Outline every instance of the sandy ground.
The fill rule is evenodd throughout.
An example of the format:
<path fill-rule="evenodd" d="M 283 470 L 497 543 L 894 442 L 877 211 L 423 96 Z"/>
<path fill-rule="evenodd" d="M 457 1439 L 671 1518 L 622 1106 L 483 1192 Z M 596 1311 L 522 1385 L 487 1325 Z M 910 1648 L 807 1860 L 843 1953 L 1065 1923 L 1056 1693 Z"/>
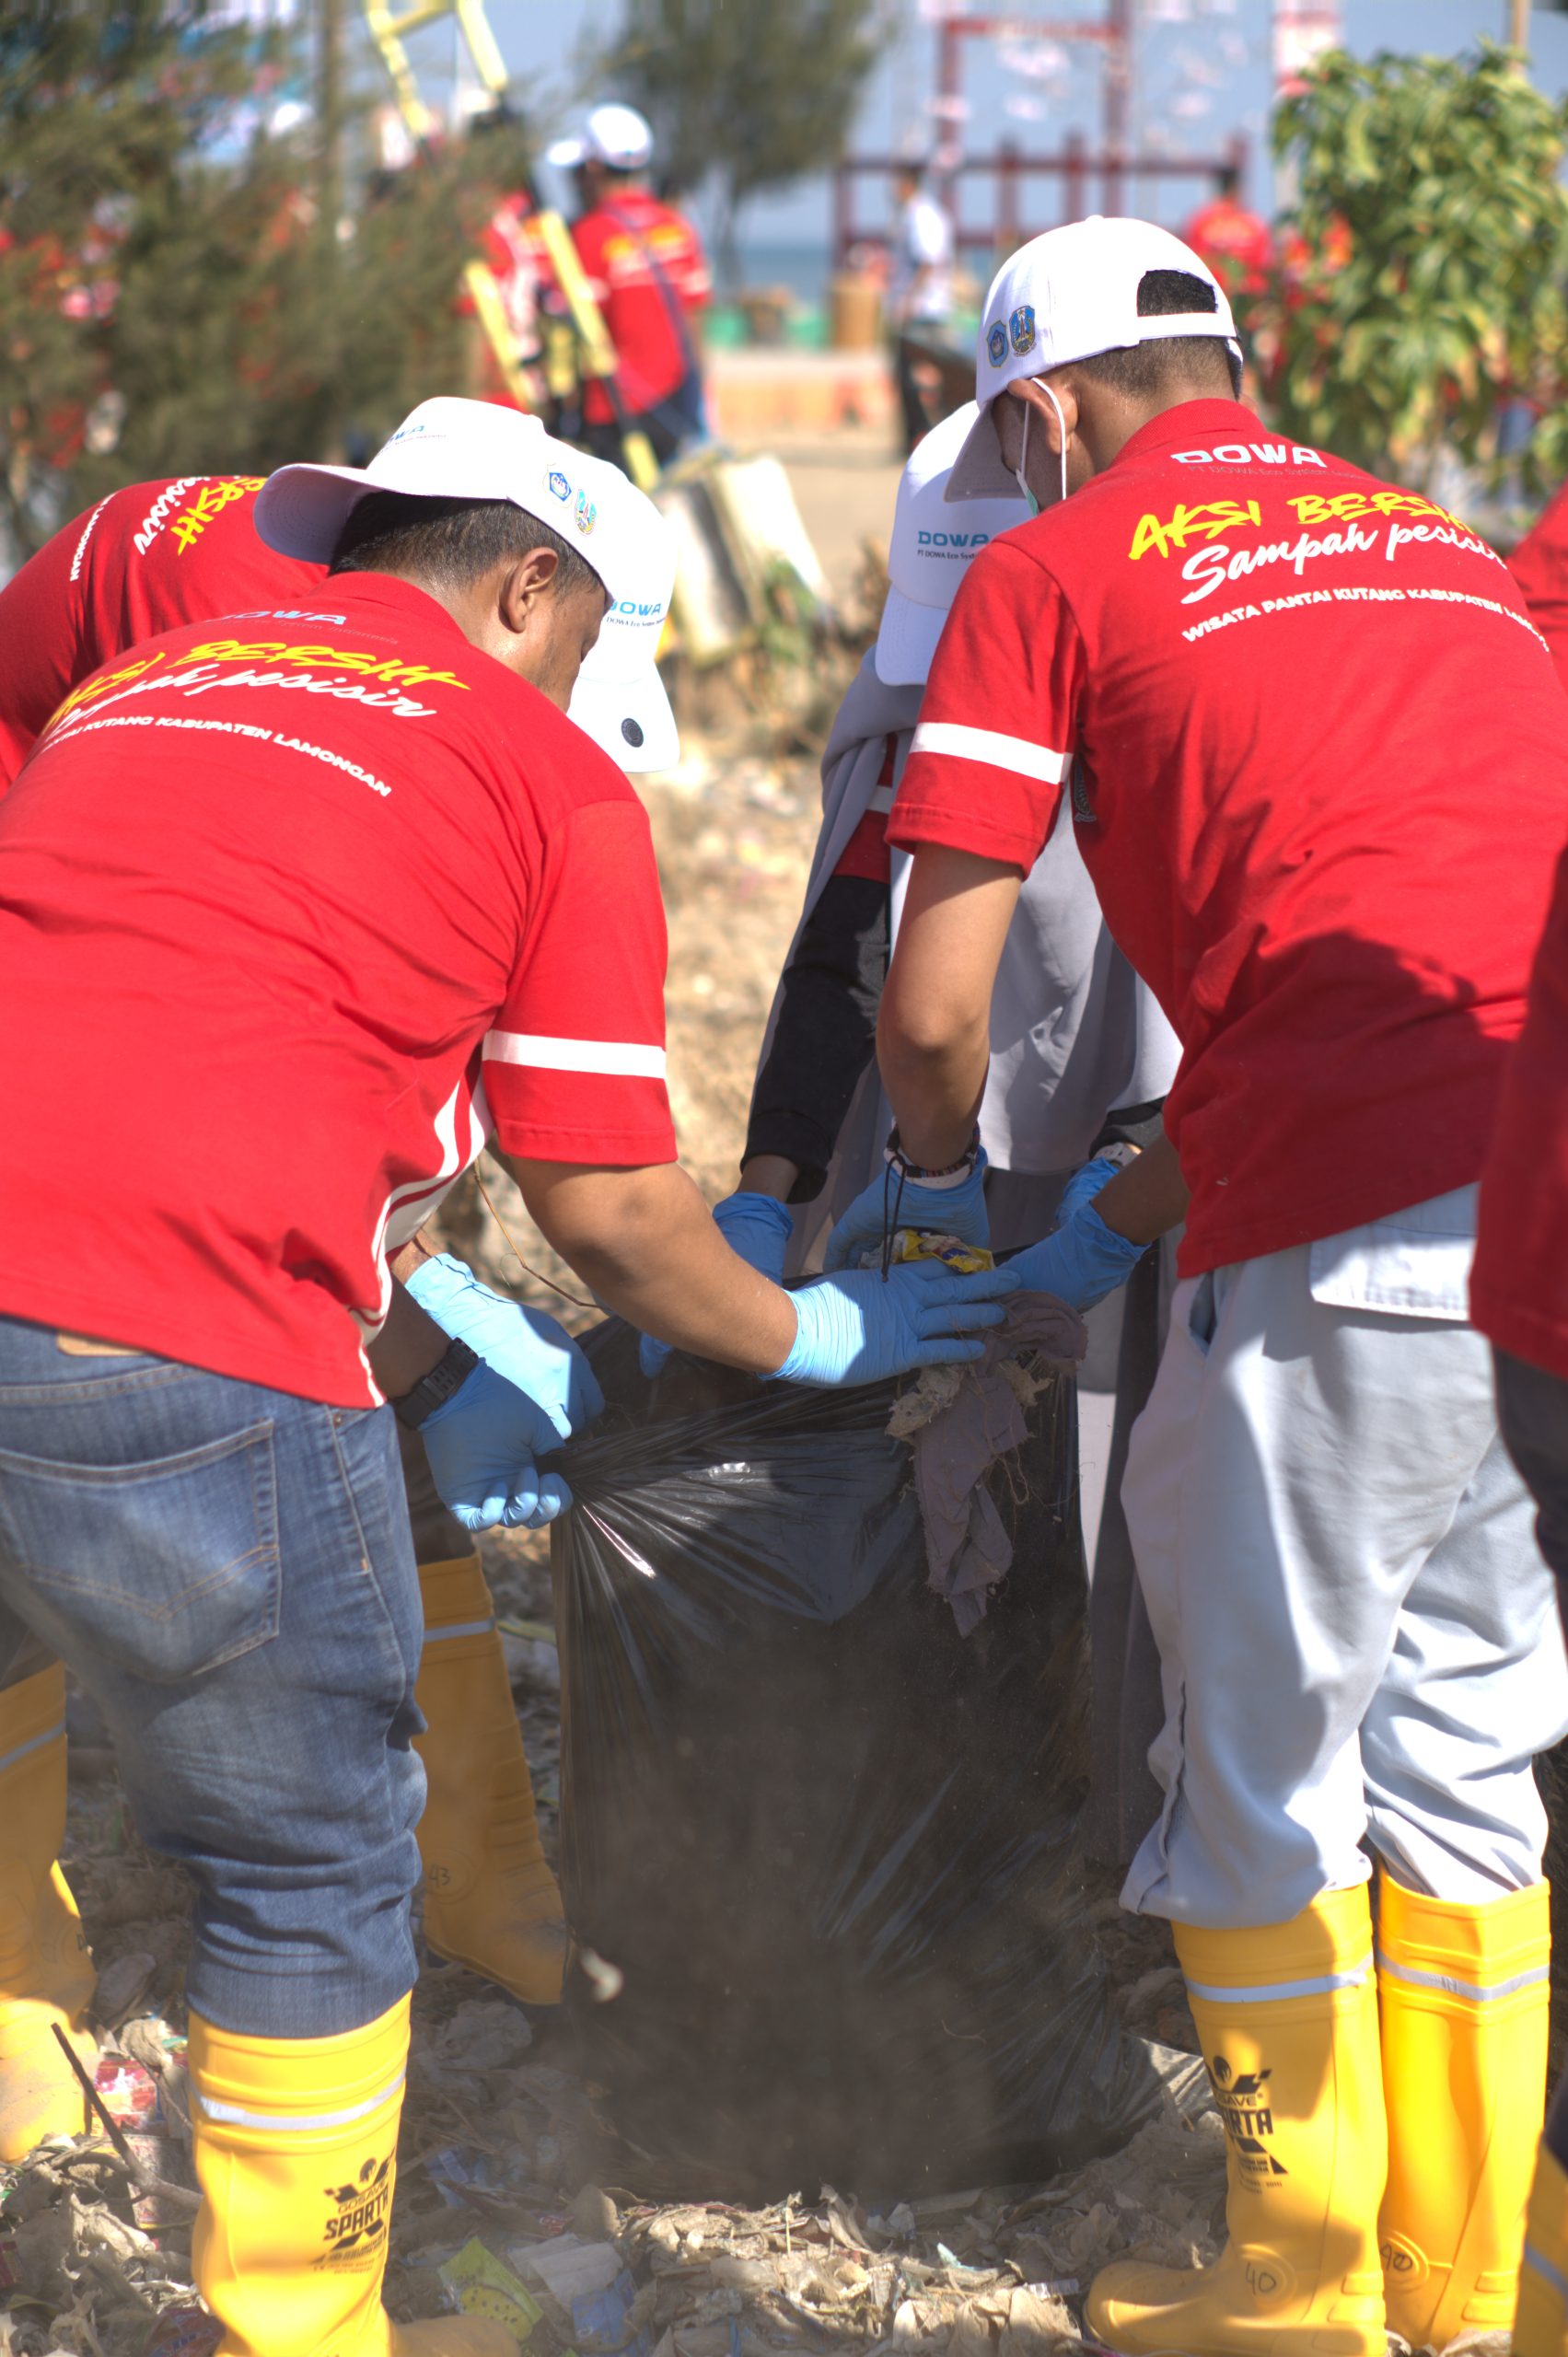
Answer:
<path fill-rule="evenodd" d="M 389 2299 L 396 2315 L 433 2315 L 448 2297 L 436 2266 L 474 2237 L 509 2264 L 577 2240 L 626 2268 L 621 2331 L 640 2357 L 755 2357 L 762 2350 L 892 2348 L 1010 2356 L 1074 2341 L 1077 2287 L 1117 2250 L 1185 2264 L 1206 2255 L 1224 2177 L 1220 2124 L 1172 2056 L 1176 2093 L 1127 2154 L 1051 2185 L 972 2189 L 880 2218 L 811 2184 L 778 2211 L 653 2207 L 606 2186 L 603 2131 L 560 2016 L 532 2016 L 461 1971 L 435 1969 L 420 1981 Z M 81 1705 L 75 1707 L 68 1864 L 101 1976 L 99 2012 L 110 2053 L 127 2058 L 122 2078 L 153 2110 L 133 2158 L 176 2190 L 138 2194 L 101 2139 L 44 2153 L 12 2178 L 0 2215 L 0 2353 L 140 2357 L 149 2350 L 205 2351 L 200 2318 L 175 2320 L 189 2305 L 190 2167 L 180 2120 L 186 1887 L 180 1872 L 143 1853 L 127 1821 L 110 1756 Z M 753 679 L 722 740 L 691 749 L 680 770 L 645 788 L 671 923 L 669 1028 L 672 1096 L 686 1164 L 712 1200 L 732 1186 L 760 1035 L 798 906 L 817 820 L 817 779 L 810 744 L 855 657 L 852 648 L 823 656 L 791 734 L 804 749 L 783 760 L 757 749 L 772 683 Z M 546 1840 L 552 1853 L 558 1838 L 559 1700 L 546 1552 L 538 1539 L 485 1540 Z M 796 494 L 845 602 L 856 595 L 864 538 L 884 531 L 897 470 L 879 436 L 795 459 Z M 487 1166 L 485 1186 L 528 1270 L 470 1180 L 447 1208 L 449 1238 L 487 1274 L 580 1329 L 598 1313 L 559 1298 L 546 1280 L 580 1291 L 532 1228 L 511 1184 Z M 1191 2025 L 1164 1938 L 1119 1919 L 1109 1877 L 1094 1905 L 1132 2028 L 1175 2049 L 1191 2045 Z M 544 2356 L 608 2348 L 533 2280 L 544 2312 L 529 2344 Z"/>

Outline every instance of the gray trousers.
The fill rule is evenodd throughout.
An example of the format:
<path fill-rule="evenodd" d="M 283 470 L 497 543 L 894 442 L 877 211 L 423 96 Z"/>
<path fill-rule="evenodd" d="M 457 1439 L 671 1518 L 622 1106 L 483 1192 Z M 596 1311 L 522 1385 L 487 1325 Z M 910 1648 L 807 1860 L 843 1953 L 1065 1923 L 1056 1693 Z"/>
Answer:
<path fill-rule="evenodd" d="M 1166 1721 L 1151 1759 L 1165 1804 L 1131 1868 L 1123 1898 L 1132 1909 L 1218 1929 L 1287 1922 L 1322 1892 L 1366 1878 L 1364 1835 L 1409 1889 L 1474 1905 L 1539 1881 L 1546 1826 L 1531 1763 L 1568 1729 L 1568 1671 L 1551 1579 L 1534 1543 L 1530 1502 L 1498 1434 L 1489 1349 L 1463 1318 L 1475 1203 L 1473 1188 L 1362 1230 L 1214 1271 L 1178 1286 L 1160 1375 L 1133 1436 L 1123 1491 L 1140 1580 L 1161 1658 Z"/>

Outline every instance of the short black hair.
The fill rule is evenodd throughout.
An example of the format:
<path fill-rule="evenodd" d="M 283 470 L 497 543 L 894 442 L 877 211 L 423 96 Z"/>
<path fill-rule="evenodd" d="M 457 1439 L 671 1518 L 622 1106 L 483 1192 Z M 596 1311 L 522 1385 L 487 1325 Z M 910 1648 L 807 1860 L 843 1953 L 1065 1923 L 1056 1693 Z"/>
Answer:
<path fill-rule="evenodd" d="M 509 502 L 416 496 L 376 490 L 356 503 L 341 532 L 330 566 L 332 574 L 378 572 L 434 580 L 449 588 L 463 588 L 497 564 L 543 547 L 559 558 L 553 586 L 564 594 L 599 580 L 581 554 L 545 522 Z"/>
<path fill-rule="evenodd" d="M 1239 396 L 1241 366 L 1225 341 L 1216 336 L 1176 336 L 1110 350 L 1073 365 L 1096 382 L 1137 399 L 1153 399 L 1179 390 L 1183 387 L 1213 385 L 1217 395 Z M 1138 284 L 1137 312 L 1140 317 L 1172 317 L 1217 310 L 1214 286 L 1192 273 L 1171 269 L 1147 271 Z"/>

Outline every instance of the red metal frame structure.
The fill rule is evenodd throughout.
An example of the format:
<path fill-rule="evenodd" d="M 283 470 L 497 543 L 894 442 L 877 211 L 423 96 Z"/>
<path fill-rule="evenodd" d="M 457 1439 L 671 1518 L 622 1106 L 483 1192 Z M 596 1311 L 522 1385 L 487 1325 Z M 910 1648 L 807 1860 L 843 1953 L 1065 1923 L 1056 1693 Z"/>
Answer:
<path fill-rule="evenodd" d="M 1133 0 L 1105 0 L 1106 18 L 1099 22 L 1079 18 L 1060 22 L 1040 19 L 1023 13 L 970 15 L 960 1 L 938 19 L 936 113 L 942 121 L 958 121 L 962 103 L 963 43 L 967 39 L 1024 37 L 1064 42 L 1086 41 L 1100 46 L 1106 64 L 1103 91 L 1104 209 L 1112 215 L 1122 211 L 1121 172 L 1126 154 L 1131 110 Z M 951 172 L 943 168 L 940 157 L 936 176 L 951 210 Z"/>
<path fill-rule="evenodd" d="M 1114 215 L 1125 211 L 1129 183 L 1141 180 L 1190 179 L 1214 182 L 1232 165 L 1246 173 L 1249 143 L 1238 135 L 1216 157 L 1132 156 L 1128 150 L 1132 74 L 1133 0 L 1104 0 L 1104 18 L 1059 21 L 1019 12 L 970 14 L 962 0 L 952 0 L 936 20 L 936 90 L 934 112 L 943 134 L 932 177 L 954 225 L 958 246 L 997 257 L 1010 251 L 1045 223 L 1024 226 L 1021 184 L 1029 177 L 1054 176 L 1063 183 L 1062 219 L 1079 218 L 1088 210 L 1091 182 L 1098 180 L 1100 210 Z M 1009 36 L 1096 44 L 1105 59 L 1101 151 L 1092 153 L 1081 134 L 1069 132 L 1056 153 L 1029 154 L 1005 140 L 990 156 L 951 152 L 963 115 L 964 42 L 972 38 L 1002 40 Z M 857 228 L 854 184 L 859 177 L 893 177 L 905 158 L 854 155 L 841 158 L 833 178 L 833 239 L 835 268 L 846 267 L 854 246 L 886 244 L 886 232 Z M 997 183 L 993 226 L 979 229 L 962 225 L 956 198 L 960 178 L 990 174 Z"/>
<path fill-rule="evenodd" d="M 943 177 L 958 247 L 1000 259 L 1052 221 L 1025 221 L 1021 184 L 1031 177 L 1055 177 L 1063 183 L 1060 220 L 1081 218 L 1089 209 L 1091 183 L 1098 176 L 1105 192 L 1100 208 L 1109 213 L 1123 208 L 1125 185 L 1143 180 L 1196 180 L 1218 186 L 1222 174 L 1234 167 L 1246 180 L 1249 150 L 1245 134 L 1235 136 L 1220 153 L 1202 157 L 1109 155 L 1092 150 L 1080 134 L 1067 134 L 1060 152 L 1028 154 L 1004 141 L 993 153 L 958 156 Z M 846 268 L 854 248 L 887 244 L 887 229 L 857 227 L 854 186 L 858 178 L 893 179 L 906 159 L 892 155 L 857 155 L 842 157 L 833 170 L 832 232 L 835 269 Z M 959 178 L 989 175 L 997 184 L 993 223 L 989 228 L 966 226 L 958 218 L 952 193 Z"/>

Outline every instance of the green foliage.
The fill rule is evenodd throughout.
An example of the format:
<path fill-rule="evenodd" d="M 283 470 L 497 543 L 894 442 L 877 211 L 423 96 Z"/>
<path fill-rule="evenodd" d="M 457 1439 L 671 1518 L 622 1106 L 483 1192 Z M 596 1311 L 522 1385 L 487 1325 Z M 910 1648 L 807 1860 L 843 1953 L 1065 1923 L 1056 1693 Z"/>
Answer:
<path fill-rule="evenodd" d="M 1511 52 L 1487 42 L 1474 58 L 1328 55 L 1275 118 L 1275 150 L 1295 159 L 1300 194 L 1283 229 L 1304 246 L 1283 291 L 1273 410 L 1282 430 L 1422 486 L 1443 443 L 1471 464 L 1491 464 L 1499 396 L 1518 391 L 1538 400 L 1545 412 L 1530 455 L 1531 469 L 1552 480 L 1568 471 L 1568 412 L 1562 402 L 1568 357 L 1568 196 L 1560 181 L 1568 111 L 1539 94 L 1517 70 Z"/>
<path fill-rule="evenodd" d="M 830 164 L 844 144 L 865 80 L 878 56 L 884 28 L 883 0 L 626 0 L 621 35 L 598 64 L 601 86 L 642 108 L 656 128 L 658 176 L 675 191 L 692 191 L 712 173 L 717 180 L 724 219 L 720 253 L 732 243 L 734 215 L 748 200 Z"/>
<path fill-rule="evenodd" d="M 214 29 L 190 0 L 38 0 L 6 8 L 0 44 L 0 505 L 20 553 L 34 546 L 57 519 L 124 481 L 198 471 L 263 472 L 285 459 L 339 452 L 346 435 L 378 439 L 412 403 L 431 391 L 463 389 L 456 284 L 483 198 L 458 155 L 424 159 L 342 220 L 319 208 L 318 192 L 336 189 L 338 164 L 304 139 L 269 140 L 252 126 L 293 60 L 249 34 Z"/>

